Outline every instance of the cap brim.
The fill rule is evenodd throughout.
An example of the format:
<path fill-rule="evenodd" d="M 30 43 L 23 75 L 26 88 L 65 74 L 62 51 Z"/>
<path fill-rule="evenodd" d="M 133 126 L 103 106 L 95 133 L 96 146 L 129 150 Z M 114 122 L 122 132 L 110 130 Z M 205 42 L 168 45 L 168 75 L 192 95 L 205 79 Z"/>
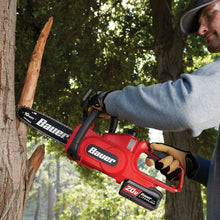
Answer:
<path fill-rule="evenodd" d="M 198 12 L 204 7 L 216 1 L 217 0 L 213 0 L 200 5 L 197 7 L 190 10 L 184 14 L 181 18 L 180 23 L 180 27 L 183 32 L 187 34 L 193 33 L 197 31 L 198 31 L 199 27 L 198 16 Z"/>

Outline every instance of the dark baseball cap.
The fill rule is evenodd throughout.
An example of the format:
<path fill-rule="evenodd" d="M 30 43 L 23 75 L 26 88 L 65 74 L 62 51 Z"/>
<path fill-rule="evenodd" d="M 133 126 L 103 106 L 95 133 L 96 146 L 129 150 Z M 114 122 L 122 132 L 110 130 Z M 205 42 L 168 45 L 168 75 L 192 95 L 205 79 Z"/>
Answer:
<path fill-rule="evenodd" d="M 183 15 L 180 21 L 180 26 L 182 31 L 187 34 L 193 33 L 199 30 L 199 25 L 198 18 L 200 10 L 204 7 L 218 0 L 197 0 L 194 5 L 196 6 L 194 7 L 188 11 L 184 14 Z"/>

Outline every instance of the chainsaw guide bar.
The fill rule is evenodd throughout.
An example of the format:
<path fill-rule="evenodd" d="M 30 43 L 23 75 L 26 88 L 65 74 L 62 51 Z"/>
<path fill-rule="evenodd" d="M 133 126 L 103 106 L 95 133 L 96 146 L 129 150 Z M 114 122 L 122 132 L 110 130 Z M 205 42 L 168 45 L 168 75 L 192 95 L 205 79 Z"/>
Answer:
<path fill-rule="evenodd" d="M 62 144 L 66 144 L 67 140 L 72 132 L 71 128 L 52 118 L 42 113 L 27 107 L 23 106 L 17 110 L 17 115 L 20 120 L 29 126 L 37 130 L 50 138 L 52 138 Z"/>

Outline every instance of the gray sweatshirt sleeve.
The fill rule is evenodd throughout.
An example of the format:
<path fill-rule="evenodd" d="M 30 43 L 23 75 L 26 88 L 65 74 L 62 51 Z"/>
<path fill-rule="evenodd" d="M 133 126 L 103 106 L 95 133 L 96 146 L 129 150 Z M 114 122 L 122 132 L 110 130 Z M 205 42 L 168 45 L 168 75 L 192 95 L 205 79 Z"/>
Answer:
<path fill-rule="evenodd" d="M 217 60 L 204 66 L 191 74 L 182 74 L 180 78 L 176 81 L 168 81 L 164 83 L 148 86 L 146 87 L 142 84 L 135 87 L 133 86 L 128 86 L 123 89 L 112 92 L 108 95 L 105 101 L 107 112 L 111 115 L 120 117 L 140 126 L 167 131 L 178 131 L 187 130 L 191 132 L 193 136 L 197 136 L 205 129 L 214 127 L 220 123 L 220 57 Z"/>

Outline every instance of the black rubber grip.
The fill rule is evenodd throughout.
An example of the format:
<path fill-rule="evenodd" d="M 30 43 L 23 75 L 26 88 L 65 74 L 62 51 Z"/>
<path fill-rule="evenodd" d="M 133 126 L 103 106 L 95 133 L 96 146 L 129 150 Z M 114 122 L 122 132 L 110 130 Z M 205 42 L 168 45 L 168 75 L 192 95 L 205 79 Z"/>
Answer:
<path fill-rule="evenodd" d="M 110 124 L 109 133 L 115 133 L 117 126 L 118 122 L 118 118 L 113 116 L 111 116 L 111 123 Z"/>
<path fill-rule="evenodd" d="M 96 109 L 92 111 L 90 115 L 86 118 L 84 122 L 79 129 L 74 138 L 67 151 L 68 155 L 69 155 L 74 159 L 79 159 L 78 156 L 78 148 L 83 138 L 90 127 L 93 123 L 96 118 L 99 114 L 100 112 Z"/>
<path fill-rule="evenodd" d="M 150 149 L 150 151 L 153 156 L 149 155 L 148 156 L 149 158 L 154 160 L 155 161 L 159 160 L 168 156 L 170 155 L 164 152 Z M 154 156 L 156 157 L 153 157 Z"/>

